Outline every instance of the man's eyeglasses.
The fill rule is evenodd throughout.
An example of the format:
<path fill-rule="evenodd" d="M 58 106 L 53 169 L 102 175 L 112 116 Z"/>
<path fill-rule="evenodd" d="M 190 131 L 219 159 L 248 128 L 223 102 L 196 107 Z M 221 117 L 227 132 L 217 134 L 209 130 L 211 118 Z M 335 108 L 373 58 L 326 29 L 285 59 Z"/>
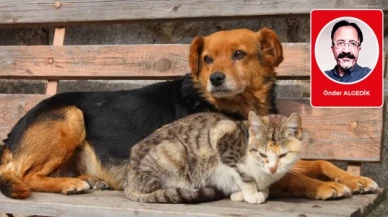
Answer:
<path fill-rule="evenodd" d="M 341 48 L 346 46 L 347 43 L 349 47 L 352 48 L 356 48 L 361 45 L 357 42 L 353 41 L 348 42 L 342 41 L 336 41 L 338 42 L 334 42 L 333 45 L 337 46 L 335 47 L 339 47 Z"/>

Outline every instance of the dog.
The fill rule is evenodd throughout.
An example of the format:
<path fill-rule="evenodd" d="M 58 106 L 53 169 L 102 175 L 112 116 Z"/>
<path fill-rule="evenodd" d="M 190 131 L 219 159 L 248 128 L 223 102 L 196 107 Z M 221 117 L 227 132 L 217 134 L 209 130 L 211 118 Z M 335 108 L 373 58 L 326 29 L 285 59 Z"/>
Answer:
<path fill-rule="evenodd" d="M 282 46 L 276 34 L 270 29 L 264 28 L 256 32 L 244 29 L 217 32 L 205 37 L 197 36 L 190 45 L 189 64 L 192 72 L 176 80 L 157 83 L 136 90 L 109 92 L 79 92 L 61 93 L 44 100 L 34 107 L 21 118 L 9 133 L 2 151 L 0 171 L 0 191 L 8 197 L 22 199 L 29 197 L 31 191 L 70 194 L 82 193 L 90 189 L 108 189 L 121 190 L 123 186 L 123 176 L 132 146 L 157 129 L 171 122 L 191 114 L 208 111 L 221 112 L 235 119 L 245 119 L 251 110 L 260 116 L 277 112 L 275 101 L 276 74 L 275 69 L 283 60 Z M 273 186 L 273 192 L 283 191 L 316 199 L 339 197 L 347 193 L 359 190 L 361 184 L 366 191 L 377 186 L 371 179 L 364 177 L 354 177 L 326 161 L 300 161 L 298 175 L 288 175 Z M 316 179 L 324 175 L 330 178 L 327 182 Z M 333 180 L 341 178 L 342 184 Z M 323 169 L 322 164 L 325 168 L 330 167 L 330 171 Z"/>

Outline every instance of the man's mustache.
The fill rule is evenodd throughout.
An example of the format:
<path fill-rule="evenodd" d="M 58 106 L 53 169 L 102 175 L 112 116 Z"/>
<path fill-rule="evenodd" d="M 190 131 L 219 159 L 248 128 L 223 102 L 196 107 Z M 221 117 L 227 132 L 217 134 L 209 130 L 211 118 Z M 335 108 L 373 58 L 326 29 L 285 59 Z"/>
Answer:
<path fill-rule="evenodd" d="M 341 52 L 343 53 L 341 53 L 336 57 L 341 59 L 342 58 L 356 59 L 355 58 L 355 56 L 353 54 L 349 53 Z"/>

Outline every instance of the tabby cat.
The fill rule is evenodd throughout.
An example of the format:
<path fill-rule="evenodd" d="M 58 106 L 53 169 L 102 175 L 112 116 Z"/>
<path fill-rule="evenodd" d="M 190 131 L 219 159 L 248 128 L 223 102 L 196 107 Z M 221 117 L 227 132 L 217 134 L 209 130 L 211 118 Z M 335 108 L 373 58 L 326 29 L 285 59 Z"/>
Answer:
<path fill-rule="evenodd" d="M 254 112 L 250 112 L 247 121 L 234 121 L 218 113 L 201 113 L 192 115 L 174 122 L 161 128 L 134 146 L 132 150 L 124 184 L 126 197 L 131 200 L 140 202 L 171 203 L 193 203 L 217 200 L 229 196 L 234 201 L 245 201 L 249 203 L 263 203 L 267 199 L 270 185 L 281 178 L 288 171 L 299 158 L 302 148 L 301 117 L 295 113 L 288 118 L 280 115 L 273 115 L 258 117 Z"/>

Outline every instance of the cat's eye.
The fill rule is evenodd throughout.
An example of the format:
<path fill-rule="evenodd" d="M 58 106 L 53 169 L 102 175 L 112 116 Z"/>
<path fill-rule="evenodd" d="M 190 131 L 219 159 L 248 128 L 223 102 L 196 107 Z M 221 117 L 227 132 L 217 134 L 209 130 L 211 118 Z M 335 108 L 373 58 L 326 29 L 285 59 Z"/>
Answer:
<path fill-rule="evenodd" d="M 213 63 L 213 59 L 210 57 L 206 55 L 204 58 L 204 62 L 207 64 L 209 64 Z"/>
<path fill-rule="evenodd" d="M 267 155 L 261 152 L 260 152 L 256 149 L 252 148 L 251 151 L 258 152 L 259 152 L 259 155 L 264 158 L 267 158 Z"/>
<path fill-rule="evenodd" d="M 245 57 L 246 55 L 246 53 L 240 50 L 237 50 L 233 55 L 233 59 L 235 60 L 239 60 Z"/>
<path fill-rule="evenodd" d="M 279 158 L 281 158 L 285 157 L 288 153 L 285 153 L 280 155 L 279 154 Z"/>

